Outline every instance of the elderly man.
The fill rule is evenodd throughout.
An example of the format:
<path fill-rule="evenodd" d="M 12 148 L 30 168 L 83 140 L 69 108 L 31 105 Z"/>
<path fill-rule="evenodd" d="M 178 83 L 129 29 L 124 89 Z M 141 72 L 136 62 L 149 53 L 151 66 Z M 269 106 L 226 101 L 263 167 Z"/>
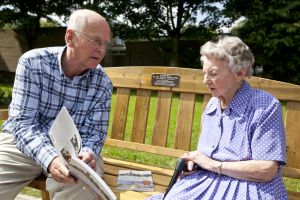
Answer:
<path fill-rule="evenodd" d="M 79 157 L 99 174 L 103 177 L 103 160 L 99 155 L 106 138 L 107 132 L 112 90 L 112 84 L 99 63 L 105 55 L 107 46 L 111 38 L 110 28 L 106 20 L 96 12 L 84 9 L 73 12 L 70 18 L 65 36 L 66 46 L 35 49 L 28 52 L 21 56 L 17 68 L 12 100 L 9 109 L 9 118 L 3 125 L 3 131 L 0 135 L 0 198 L 7 200 L 14 199 L 21 189 L 42 173 L 48 174 L 47 187 L 52 199 L 97 199 L 91 192 L 84 190 L 83 184 L 70 175 L 68 169 L 59 158 L 55 149 L 51 144 L 48 132 L 54 120 L 61 108 L 65 106 L 74 120 L 82 139 L 82 149 Z"/>

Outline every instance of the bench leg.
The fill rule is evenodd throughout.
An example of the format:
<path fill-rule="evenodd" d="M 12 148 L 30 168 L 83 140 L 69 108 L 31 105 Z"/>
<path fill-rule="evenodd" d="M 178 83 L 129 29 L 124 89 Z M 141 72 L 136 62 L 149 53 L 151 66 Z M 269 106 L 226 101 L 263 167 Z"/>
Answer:
<path fill-rule="evenodd" d="M 41 192 L 42 198 L 42 200 L 50 200 L 50 196 L 48 191 L 42 190 Z"/>

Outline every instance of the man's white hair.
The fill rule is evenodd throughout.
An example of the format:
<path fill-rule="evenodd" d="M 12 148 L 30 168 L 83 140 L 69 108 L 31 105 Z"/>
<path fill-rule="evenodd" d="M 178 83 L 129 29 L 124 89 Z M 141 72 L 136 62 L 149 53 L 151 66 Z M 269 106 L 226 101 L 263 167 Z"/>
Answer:
<path fill-rule="evenodd" d="M 77 30 L 77 31 L 82 32 L 85 28 L 88 23 L 88 16 L 95 14 L 100 15 L 94 11 L 86 9 L 81 9 L 73 12 L 70 17 L 68 25 L 68 29 Z"/>

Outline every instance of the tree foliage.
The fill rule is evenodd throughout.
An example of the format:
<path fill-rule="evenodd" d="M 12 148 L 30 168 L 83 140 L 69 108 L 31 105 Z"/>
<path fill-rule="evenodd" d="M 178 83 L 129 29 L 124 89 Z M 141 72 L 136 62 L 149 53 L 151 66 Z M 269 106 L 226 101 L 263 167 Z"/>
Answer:
<path fill-rule="evenodd" d="M 114 34 L 125 39 L 139 39 L 158 40 L 162 38 L 169 41 L 171 45 L 168 47 L 163 46 L 165 42 L 159 43 L 161 48 L 165 55 L 170 58 L 171 65 L 178 65 L 179 41 L 182 38 L 200 36 L 210 38 L 214 32 L 212 30 L 219 26 L 221 14 L 220 10 L 216 3 L 224 1 L 222 0 L 66 0 L 0 0 L 2 7 L 0 11 L 0 27 L 9 24 L 14 27 L 23 28 L 26 34 L 29 49 L 35 47 L 34 43 L 40 28 L 40 18 L 46 18 L 51 22 L 52 18 L 50 16 L 55 13 L 58 16 L 68 16 L 73 9 L 78 8 L 88 8 L 98 12 L 108 19 L 111 23 Z M 199 22 L 196 18 L 200 15 L 204 16 Z M 162 49 L 169 49 L 167 52 Z"/>
<path fill-rule="evenodd" d="M 81 1 L 71 0 L 11 0 L 0 0 L 0 5 L 2 5 L 0 12 L 0 28 L 8 25 L 11 27 L 23 29 L 25 33 L 28 44 L 28 49 L 34 47 L 36 38 L 39 32 L 40 26 L 40 19 L 44 18 L 52 22 L 54 22 L 50 15 L 56 14 L 57 16 L 68 15 L 72 9 L 75 9 L 76 7 L 80 7 Z"/>
<path fill-rule="evenodd" d="M 155 40 L 163 38 L 169 40 L 172 48 L 167 48 L 171 51 L 165 53 L 171 54 L 170 65 L 178 65 L 179 41 L 182 38 L 189 37 L 197 35 L 197 37 L 204 33 L 204 36 L 211 36 L 213 32 L 209 31 L 219 26 L 221 14 L 220 10 L 216 3 L 223 1 L 218 0 L 109 0 L 105 5 L 108 12 L 113 14 L 113 19 L 121 19 L 120 23 L 114 21 L 114 33 L 125 39 L 142 39 Z M 196 20 L 199 15 L 206 16 L 199 22 Z M 208 29 L 210 26 L 212 29 Z M 198 35 L 194 33 L 199 33 Z"/>
<path fill-rule="evenodd" d="M 245 0 L 228 0 L 226 4 L 225 14 L 233 20 L 243 16 L 247 18 L 243 25 L 233 30 L 232 34 L 238 35 L 248 44 L 255 54 L 256 61 L 256 65 L 263 65 L 264 70 L 262 76 L 283 81 L 300 84 L 300 11 L 300 1 L 288 0 L 263 0 L 265 1 L 255 0 L 251 1 Z"/>

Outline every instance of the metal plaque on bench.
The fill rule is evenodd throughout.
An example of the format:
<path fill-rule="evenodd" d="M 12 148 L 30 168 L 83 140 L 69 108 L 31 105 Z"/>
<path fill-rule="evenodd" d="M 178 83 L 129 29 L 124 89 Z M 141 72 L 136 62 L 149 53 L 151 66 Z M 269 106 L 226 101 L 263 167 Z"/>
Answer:
<path fill-rule="evenodd" d="M 152 74 L 151 81 L 152 86 L 156 86 L 171 87 L 179 87 L 180 81 L 180 76 L 175 74 Z"/>

